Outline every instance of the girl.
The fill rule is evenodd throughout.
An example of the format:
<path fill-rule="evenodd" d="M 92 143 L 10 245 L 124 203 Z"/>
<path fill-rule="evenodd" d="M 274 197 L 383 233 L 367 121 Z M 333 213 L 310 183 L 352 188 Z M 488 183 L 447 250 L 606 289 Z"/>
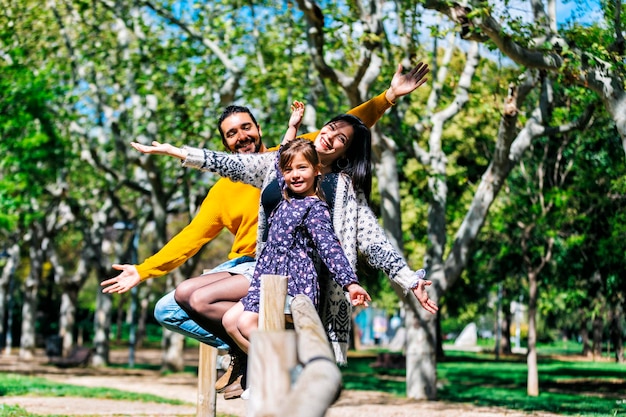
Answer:
<path fill-rule="evenodd" d="M 320 164 L 318 154 L 312 142 L 305 139 L 295 139 L 304 111 L 304 104 L 296 101 L 293 105 L 288 129 L 276 159 L 277 180 L 283 197 L 268 218 L 268 237 L 258 258 L 252 281 L 247 295 L 224 315 L 223 324 L 228 333 L 244 352 L 248 351 L 250 334 L 258 328 L 258 318 L 260 295 L 260 281 L 262 274 L 289 275 L 287 294 L 291 296 L 302 294 L 308 295 L 318 309 L 320 287 L 314 261 L 316 255 L 323 260 L 334 281 L 349 293 L 352 305 L 366 305 L 371 299 L 368 293 L 358 284 L 358 280 L 334 232 L 329 211 L 321 190 Z"/>

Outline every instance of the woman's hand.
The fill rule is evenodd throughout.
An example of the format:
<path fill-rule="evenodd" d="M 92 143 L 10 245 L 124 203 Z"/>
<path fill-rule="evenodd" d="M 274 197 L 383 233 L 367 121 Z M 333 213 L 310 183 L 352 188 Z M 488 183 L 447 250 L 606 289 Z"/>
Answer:
<path fill-rule="evenodd" d="M 154 140 L 151 145 L 145 145 L 135 142 L 131 142 L 131 146 L 140 152 L 146 154 L 167 155 L 172 156 L 178 158 L 182 160 L 186 159 L 188 153 L 183 149 L 179 148 L 167 143 L 160 143 Z"/>
<path fill-rule="evenodd" d="M 430 299 L 426 290 L 426 286 L 430 286 L 432 283 L 432 281 L 422 279 L 418 279 L 416 287 L 411 290 L 423 308 L 432 314 L 436 314 L 438 308 L 435 302 L 431 299 Z"/>
<path fill-rule="evenodd" d="M 406 74 L 402 74 L 403 66 L 399 64 L 396 72 L 394 75 L 389 88 L 386 92 L 386 97 L 391 103 L 395 103 L 397 99 L 412 92 L 427 81 L 426 75 L 429 71 L 428 65 L 420 62 Z"/>
<path fill-rule="evenodd" d="M 103 281 L 100 285 L 104 287 L 102 291 L 104 293 L 118 293 L 120 294 L 126 292 L 136 286 L 140 281 L 140 276 L 135 266 L 136 265 L 122 264 L 112 264 L 113 269 L 123 271 L 119 275 L 113 278 Z"/>

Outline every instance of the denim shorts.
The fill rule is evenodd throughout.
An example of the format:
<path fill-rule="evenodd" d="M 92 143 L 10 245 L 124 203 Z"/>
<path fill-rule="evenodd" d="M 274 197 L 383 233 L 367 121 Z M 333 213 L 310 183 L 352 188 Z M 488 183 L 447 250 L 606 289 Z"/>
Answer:
<path fill-rule="evenodd" d="M 221 264 L 210 270 L 204 272 L 203 274 L 213 273 L 220 272 L 228 272 L 233 275 L 242 275 L 246 277 L 250 282 L 252 278 L 256 264 L 255 258 L 248 256 L 243 256 L 241 257 L 229 260 Z"/>

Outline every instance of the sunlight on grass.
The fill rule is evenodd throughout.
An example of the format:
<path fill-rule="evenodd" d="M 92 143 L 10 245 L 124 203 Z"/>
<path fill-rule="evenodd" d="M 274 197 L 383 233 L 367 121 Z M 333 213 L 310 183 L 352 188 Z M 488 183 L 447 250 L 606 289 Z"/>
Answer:
<path fill-rule="evenodd" d="M 37 415 L 31 414 L 22 408 L 18 406 L 14 406 L 10 405 L 0 404 L 0 417 L 34 417 Z"/>
<path fill-rule="evenodd" d="M 58 383 L 41 378 L 11 374 L 0 373 L 0 396 L 24 396 L 22 395 L 37 396 L 72 397 L 93 398 L 102 398 L 109 399 L 163 403 L 177 405 L 190 404 L 183 401 L 165 398 L 149 394 L 141 394 L 106 388 L 95 388 L 78 386 Z"/>
<path fill-rule="evenodd" d="M 542 411 L 582 417 L 611 416 L 626 416 L 626 365 L 604 362 L 566 361 L 542 358 L 539 362 L 540 394 L 537 398 L 526 396 L 527 366 L 525 356 L 513 356 L 496 361 L 493 354 L 446 351 L 446 359 L 438 362 L 438 398 L 445 401 L 472 404 L 480 406 L 495 406 L 528 412 Z M 369 366 L 377 359 L 371 352 L 369 356 L 360 355 L 351 356 L 347 368 L 342 368 L 344 387 L 348 389 L 385 391 L 400 396 L 406 396 L 405 369 L 382 369 Z"/>

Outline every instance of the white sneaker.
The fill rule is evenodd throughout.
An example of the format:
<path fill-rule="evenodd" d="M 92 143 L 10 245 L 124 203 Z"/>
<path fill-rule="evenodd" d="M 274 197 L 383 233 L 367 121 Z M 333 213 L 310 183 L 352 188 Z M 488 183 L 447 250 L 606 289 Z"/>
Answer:
<path fill-rule="evenodd" d="M 250 388 L 248 388 L 244 390 L 240 398 L 244 400 L 249 400 L 250 396 Z"/>

